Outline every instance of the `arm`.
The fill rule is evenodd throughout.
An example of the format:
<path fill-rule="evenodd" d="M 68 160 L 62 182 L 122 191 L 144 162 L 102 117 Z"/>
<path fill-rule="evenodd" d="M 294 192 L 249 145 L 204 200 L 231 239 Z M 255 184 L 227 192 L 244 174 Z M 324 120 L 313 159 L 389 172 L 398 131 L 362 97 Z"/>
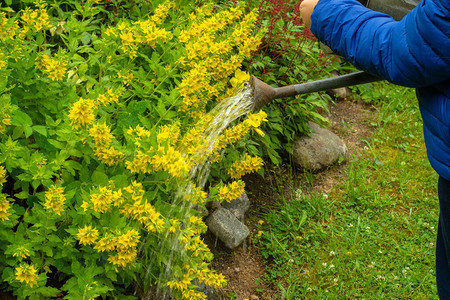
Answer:
<path fill-rule="evenodd" d="M 384 14 L 373 11 L 364 7 L 356 0 L 321 0 L 315 5 L 311 18 L 311 30 L 317 37 L 337 53 L 342 55 L 356 66 L 364 70 L 382 77 L 396 84 L 414 87 L 429 86 L 450 79 L 450 3 L 446 0 L 433 0 L 423 1 L 405 17 L 399 22 Z M 314 1 L 304 0 L 308 2 Z"/>

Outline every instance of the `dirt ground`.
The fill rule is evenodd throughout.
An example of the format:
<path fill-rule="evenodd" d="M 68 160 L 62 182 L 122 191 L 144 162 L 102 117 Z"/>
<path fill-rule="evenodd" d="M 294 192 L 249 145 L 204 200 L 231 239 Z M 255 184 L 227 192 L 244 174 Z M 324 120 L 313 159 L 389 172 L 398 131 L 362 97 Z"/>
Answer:
<path fill-rule="evenodd" d="M 209 232 L 205 240 L 215 257 L 212 263 L 212 267 L 227 278 L 228 284 L 223 291 L 224 299 L 237 299 L 241 300 L 247 298 L 251 300 L 276 299 L 274 287 L 265 285 L 262 279 L 265 272 L 265 263 L 258 249 L 245 243 L 234 250 L 228 249 Z M 327 193 L 337 182 L 341 176 L 346 164 L 360 155 L 361 151 L 364 151 L 365 144 L 362 140 L 370 137 L 372 131 L 371 124 L 375 114 L 372 108 L 364 104 L 352 101 L 345 100 L 337 102 L 330 107 L 330 111 L 327 116 L 330 121 L 329 129 L 339 136 L 348 147 L 348 157 L 347 162 L 327 169 L 316 175 L 313 185 L 316 191 Z M 286 167 L 278 167 L 272 170 L 269 165 L 264 178 L 256 173 L 244 178 L 251 205 L 246 217 L 246 224 L 250 230 L 251 234 L 256 234 L 255 221 L 267 211 L 268 207 L 280 199 L 279 195 L 272 190 L 275 175 L 280 177 L 280 172 L 293 172 Z M 304 174 L 296 169 L 294 178 L 295 182 L 285 182 L 285 199 L 291 199 L 289 194 L 293 189 L 288 187 L 294 184 L 298 187 L 304 180 Z"/>

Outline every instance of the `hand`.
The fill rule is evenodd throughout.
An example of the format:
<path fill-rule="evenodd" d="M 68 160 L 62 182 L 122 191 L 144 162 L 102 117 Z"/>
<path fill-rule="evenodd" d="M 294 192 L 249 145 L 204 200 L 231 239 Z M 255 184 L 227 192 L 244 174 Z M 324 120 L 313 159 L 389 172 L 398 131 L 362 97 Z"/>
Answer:
<path fill-rule="evenodd" d="M 303 21 L 308 28 L 310 28 L 311 24 L 311 16 L 317 3 L 320 1 L 318 0 L 304 0 L 301 2 L 300 9 L 300 14 Z"/>

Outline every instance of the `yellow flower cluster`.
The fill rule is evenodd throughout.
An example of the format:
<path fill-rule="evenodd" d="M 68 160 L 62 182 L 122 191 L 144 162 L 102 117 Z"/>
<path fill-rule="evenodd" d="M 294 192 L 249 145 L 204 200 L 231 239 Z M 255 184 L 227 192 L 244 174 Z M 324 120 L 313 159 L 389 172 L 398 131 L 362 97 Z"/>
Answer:
<path fill-rule="evenodd" d="M 122 90 L 114 91 L 111 88 L 107 90 L 106 94 L 98 94 L 96 101 L 98 105 L 102 105 L 104 106 L 108 105 L 112 103 L 116 103 L 119 101 L 119 97 L 122 96 Z"/>
<path fill-rule="evenodd" d="M 6 181 L 6 177 L 7 173 L 3 166 L 0 166 L 0 187 L 3 186 L 3 185 Z"/>
<path fill-rule="evenodd" d="M 141 20 L 130 23 L 124 21 L 118 24 L 117 27 L 110 27 L 105 32 L 105 36 L 112 38 L 120 38 L 121 48 L 124 52 L 128 54 L 131 59 L 136 58 L 140 45 L 147 45 L 153 48 L 156 48 L 156 43 L 159 39 L 165 43 L 172 39 L 172 33 L 162 28 L 158 27 L 159 24 L 150 19 L 148 20 Z M 158 16 L 158 23 L 162 24 L 164 20 L 161 12 Z M 161 4 L 165 7 L 165 4 Z"/>
<path fill-rule="evenodd" d="M 16 280 L 20 281 L 22 284 L 24 281 L 27 286 L 32 287 L 37 284 L 38 276 L 37 271 L 34 266 L 35 265 L 29 265 L 24 263 L 17 267 L 16 268 Z"/>
<path fill-rule="evenodd" d="M 127 168 L 132 172 L 139 173 L 148 173 L 162 171 L 166 171 L 173 177 L 181 179 L 186 178 L 191 168 L 189 161 L 177 143 L 180 132 L 178 124 L 174 124 L 170 125 L 165 125 L 160 127 L 156 136 L 159 148 L 155 149 L 152 146 L 148 148 L 146 146 L 149 142 L 152 136 L 152 132 L 140 126 L 134 128 L 130 128 L 127 132 L 134 140 L 134 144 L 141 149 L 137 149 L 133 158 L 126 162 Z"/>
<path fill-rule="evenodd" d="M 3 58 L 3 54 L 1 53 L 0 52 L 0 71 L 6 67 L 7 66 L 7 62 L 1 58 L 2 56 Z"/>
<path fill-rule="evenodd" d="M 180 59 L 186 70 L 179 88 L 184 104 L 181 109 L 194 118 L 201 116 L 205 111 L 206 106 L 214 97 L 218 100 L 231 95 L 234 91 L 228 88 L 228 77 L 241 67 L 242 61 L 250 55 L 251 51 L 256 50 L 260 43 L 261 36 L 252 37 L 252 33 L 256 20 L 255 11 L 244 15 L 242 8 L 231 8 L 212 14 L 213 5 L 209 4 L 198 8 L 191 17 L 193 21 L 189 29 L 181 32 L 179 39 L 185 46 L 186 55 Z"/>
<path fill-rule="evenodd" d="M 43 205 L 49 212 L 53 212 L 60 216 L 62 211 L 64 211 L 64 205 L 66 198 L 64 194 L 64 190 L 61 186 L 57 186 L 56 184 L 52 186 L 51 186 L 48 191 L 45 192 L 45 201 Z"/>
<path fill-rule="evenodd" d="M 167 17 L 168 15 L 169 10 L 173 8 L 176 8 L 176 4 L 170 1 L 168 2 L 160 5 L 154 10 L 154 14 L 151 16 L 151 20 L 157 25 L 161 25 Z"/>
<path fill-rule="evenodd" d="M 225 185 L 219 188 L 218 193 L 220 199 L 230 202 L 232 200 L 237 198 L 242 195 L 245 191 L 245 184 L 243 181 L 239 180 L 238 181 L 234 181 L 231 183 L 227 185 Z"/>
<path fill-rule="evenodd" d="M 0 194 L 0 218 L 2 221 L 9 220 L 9 216 L 12 214 L 9 211 L 11 207 L 11 204 L 6 197 L 6 194 Z"/>
<path fill-rule="evenodd" d="M 4 42 L 8 39 L 14 39 L 15 35 L 16 35 L 16 31 L 19 27 L 17 21 L 7 18 L 5 13 L 4 12 L 0 12 L 0 40 Z"/>
<path fill-rule="evenodd" d="M 117 191 L 113 191 L 110 186 L 103 186 L 105 187 L 100 187 L 98 188 L 98 192 L 94 193 L 92 193 L 90 198 L 91 202 L 93 205 L 92 209 L 97 212 L 100 213 L 104 213 L 110 211 L 113 204 L 118 202 L 122 196 L 122 193 L 120 189 Z"/>
<path fill-rule="evenodd" d="M 232 144 L 243 138 L 243 136 L 253 129 L 260 134 L 264 136 L 264 133 L 258 128 L 263 121 L 267 121 L 267 114 L 261 110 L 260 112 L 248 115 L 246 120 L 236 125 L 225 130 L 225 132 L 219 136 L 219 140 L 215 145 L 212 154 L 211 161 L 214 162 L 219 161 L 220 157 L 220 151 L 228 145 Z"/>
<path fill-rule="evenodd" d="M 115 165 L 122 161 L 124 157 L 124 154 L 120 151 L 116 149 L 113 147 L 105 147 L 103 148 L 96 148 L 94 152 L 97 158 L 101 161 L 107 165 Z"/>
<path fill-rule="evenodd" d="M 14 252 L 12 256 L 20 259 L 24 259 L 30 256 L 30 251 L 24 246 L 18 246 Z"/>
<path fill-rule="evenodd" d="M 137 246 L 139 242 L 140 237 L 138 231 L 132 229 L 123 234 L 116 237 L 114 243 L 116 252 L 118 253 L 109 255 L 108 261 L 115 265 L 119 267 L 125 268 L 129 264 L 134 261 L 137 255 Z"/>
<path fill-rule="evenodd" d="M 207 194 L 203 189 L 198 187 L 194 184 L 193 184 L 189 191 L 189 189 L 188 189 L 184 200 L 187 202 L 191 203 L 194 205 L 205 204 L 207 201 Z"/>
<path fill-rule="evenodd" d="M 41 54 L 35 63 L 38 69 L 39 69 L 53 81 L 61 80 L 65 77 L 67 70 L 67 55 L 58 53 L 52 57 L 46 54 Z"/>
<path fill-rule="evenodd" d="M 134 219 L 140 222 L 148 232 L 160 232 L 164 229 L 164 225 L 165 221 L 163 216 L 155 209 L 155 207 L 144 198 L 145 192 L 143 188 L 141 183 L 136 182 L 132 182 L 132 184 L 122 189 L 124 196 L 123 198 L 125 202 L 122 204 L 121 213 L 129 218 Z"/>
<path fill-rule="evenodd" d="M 92 126 L 89 130 L 89 134 L 94 140 L 94 141 L 96 148 L 102 148 L 105 146 L 109 145 L 113 137 L 110 130 L 109 126 L 104 123 L 96 123 L 92 125 Z"/>
<path fill-rule="evenodd" d="M 183 153 L 177 150 L 173 147 L 170 146 L 166 148 L 162 147 L 158 148 L 158 154 L 153 156 L 151 162 L 154 170 L 159 171 L 163 170 L 168 172 L 173 177 L 182 179 L 187 177 L 188 173 L 191 169 L 189 164 L 185 159 Z"/>
<path fill-rule="evenodd" d="M 182 299 L 191 300 L 207 299 L 205 294 L 196 290 L 192 288 L 192 280 L 195 278 L 201 282 L 217 289 L 224 287 L 226 283 L 225 277 L 221 274 L 217 274 L 216 272 L 210 270 L 207 263 L 205 263 L 194 266 L 185 265 L 184 268 L 183 277 L 178 281 L 170 281 L 165 284 L 172 289 L 180 291 L 182 296 Z"/>
<path fill-rule="evenodd" d="M 21 18 L 23 22 L 27 26 L 23 28 L 26 31 L 30 29 L 34 32 L 38 32 L 38 31 L 50 29 L 53 25 L 49 22 L 50 18 L 47 12 L 46 8 L 47 4 L 44 1 L 40 0 L 36 2 L 37 9 L 32 10 L 31 8 L 27 7 L 23 11 Z"/>
<path fill-rule="evenodd" d="M 232 178 L 237 179 L 242 177 L 243 175 L 251 173 L 258 170 L 259 168 L 263 166 L 263 161 L 261 158 L 257 157 L 253 157 L 246 154 L 243 160 L 234 162 L 229 170 L 229 173 Z"/>
<path fill-rule="evenodd" d="M 114 184 L 112 182 L 107 186 L 98 188 L 96 192 L 91 194 L 90 202 L 83 201 L 82 207 L 84 210 L 91 209 L 100 213 L 104 213 L 110 211 L 113 206 L 119 208 L 120 213 L 121 213 L 130 219 L 136 220 L 143 225 L 146 230 L 152 232 L 161 232 L 164 228 L 165 219 L 145 198 L 145 191 L 141 183 L 133 181 L 129 186 L 115 190 Z"/>
<path fill-rule="evenodd" d="M 72 129 L 78 129 L 84 127 L 93 123 L 95 118 L 94 110 L 97 106 L 93 100 L 89 99 L 84 99 L 80 97 L 78 101 L 73 104 L 69 112 L 68 116 L 72 123 Z"/>
<path fill-rule="evenodd" d="M 81 98 L 73 104 L 69 111 L 68 117 L 71 123 L 73 129 L 86 129 L 90 137 L 92 137 L 94 141 L 95 147 L 94 153 L 99 160 L 108 165 L 114 165 L 119 163 L 124 159 L 124 154 L 120 151 L 111 146 L 112 141 L 114 137 L 111 132 L 111 129 L 104 123 L 94 123 L 96 116 L 95 110 L 101 105 L 105 106 L 119 101 L 119 97 L 123 94 L 121 90 L 115 91 L 109 88 L 105 94 L 99 94 L 95 100 Z"/>
<path fill-rule="evenodd" d="M 116 266 L 124 268 L 132 262 L 134 261 L 137 255 L 137 245 L 139 244 L 140 236 L 138 231 L 134 229 L 129 230 L 124 233 L 113 234 L 109 232 L 105 233 L 104 236 L 99 238 L 99 234 L 98 230 L 86 225 L 85 227 L 78 230 L 77 236 L 81 245 L 94 245 L 93 248 L 99 252 L 109 252 L 108 261 Z"/>
<path fill-rule="evenodd" d="M 85 225 L 83 228 L 78 229 L 77 237 L 80 242 L 81 245 L 91 245 L 95 243 L 98 238 L 99 234 L 98 230 L 94 227 Z"/>
<path fill-rule="evenodd" d="M 13 111 L 13 107 L 10 103 L 9 99 L 3 98 L 5 97 L 0 97 L 0 105 L 2 109 L 0 111 L 0 134 L 4 133 L 6 130 L 5 126 L 11 125 L 11 115 Z"/>
<path fill-rule="evenodd" d="M 129 86 L 135 79 L 135 77 L 133 73 L 129 71 L 119 71 L 118 74 L 118 78 L 123 79 L 123 82 L 125 86 Z"/>

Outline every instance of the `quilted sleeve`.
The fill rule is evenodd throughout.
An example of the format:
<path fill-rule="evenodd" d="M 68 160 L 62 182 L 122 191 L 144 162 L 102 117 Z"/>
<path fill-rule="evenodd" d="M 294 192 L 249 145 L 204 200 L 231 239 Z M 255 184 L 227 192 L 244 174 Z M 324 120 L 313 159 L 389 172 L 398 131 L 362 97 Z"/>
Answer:
<path fill-rule="evenodd" d="M 420 4 L 399 22 L 389 16 L 366 8 L 356 0 L 320 0 L 316 6 L 311 18 L 311 30 L 317 38 L 326 44 L 337 53 L 343 56 L 353 64 L 363 70 L 380 76 L 393 83 L 411 87 L 422 87 L 436 84 L 450 79 L 450 0 L 422 0 Z"/>

